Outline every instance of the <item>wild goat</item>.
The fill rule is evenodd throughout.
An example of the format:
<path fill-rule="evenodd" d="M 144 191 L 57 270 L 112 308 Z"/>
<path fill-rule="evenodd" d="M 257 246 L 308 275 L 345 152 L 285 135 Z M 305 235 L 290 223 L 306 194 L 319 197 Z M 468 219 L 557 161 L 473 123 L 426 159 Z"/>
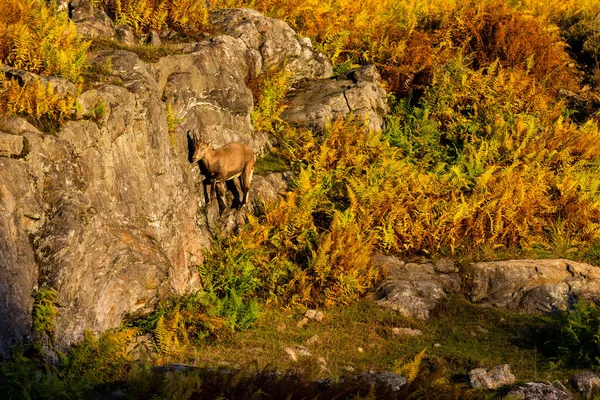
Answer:
<path fill-rule="evenodd" d="M 236 176 L 240 178 L 240 186 L 243 194 L 238 209 L 247 203 L 248 195 L 253 174 L 253 170 L 256 158 L 254 152 L 247 145 L 237 142 L 231 143 L 215 149 L 211 149 L 211 144 L 195 139 L 192 141 L 193 153 L 191 159 L 191 163 L 200 162 L 201 171 L 206 177 L 205 184 L 210 186 L 210 192 L 207 192 L 207 202 L 211 200 L 211 194 L 215 192 L 218 200 L 220 211 L 225 210 L 224 191 L 222 185 L 225 181 L 233 180 Z"/>

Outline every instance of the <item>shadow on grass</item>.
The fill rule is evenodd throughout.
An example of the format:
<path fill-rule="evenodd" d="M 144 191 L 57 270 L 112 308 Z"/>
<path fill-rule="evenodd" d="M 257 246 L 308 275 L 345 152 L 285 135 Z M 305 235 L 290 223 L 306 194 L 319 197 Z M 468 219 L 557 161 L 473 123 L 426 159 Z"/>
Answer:
<path fill-rule="evenodd" d="M 113 383 L 96 388 L 92 397 L 96 399 L 137 398 L 170 399 L 356 399 L 422 399 L 426 398 L 445 399 L 477 399 L 486 397 L 481 391 L 466 390 L 460 386 L 440 380 L 435 362 L 428 362 L 413 381 L 402 386 L 398 386 L 367 372 L 338 378 L 334 380 L 326 379 L 308 380 L 302 368 L 283 372 L 268 368 L 257 370 L 251 368 L 240 370 L 200 368 L 178 365 L 156 367 L 142 379 L 137 378 L 129 382 Z"/>

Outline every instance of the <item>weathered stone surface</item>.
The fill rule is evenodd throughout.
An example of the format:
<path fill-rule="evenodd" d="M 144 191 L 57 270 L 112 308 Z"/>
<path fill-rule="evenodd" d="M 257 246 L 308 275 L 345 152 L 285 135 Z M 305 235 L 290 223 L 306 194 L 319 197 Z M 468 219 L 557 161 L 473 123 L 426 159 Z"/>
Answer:
<path fill-rule="evenodd" d="M 96 38 L 111 38 L 115 36 L 115 32 L 112 26 L 112 22 L 105 12 L 94 7 L 92 0 L 72 0 L 70 3 L 70 17 L 76 24 L 78 32 L 84 37 L 89 39 Z"/>
<path fill-rule="evenodd" d="M 368 384 L 373 386 L 385 388 L 387 390 L 392 392 L 396 392 L 400 390 L 403 386 L 407 384 L 407 379 L 404 377 L 394 373 L 385 371 L 387 372 L 363 372 L 357 376 L 358 378 Z"/>
<path fill-rule="evenodd" d="M 473 302 L 500 307 L 520 312 L 535 313 L 547 313 L 566 309 L 569 303 L 569 299 L 579 296 L 586 298 L 600 298 L 600 269 L 591 265 L 562 259 L 553 260 L 511 260 L 507 261 L 474 263 L 472 267 L 473 278 L 471 296 Z"/>
<path fill-rule="evenodd" d="M 292 73 L 291 81 L 296 82 L 305 78 L 326 78 L 331 76 L 333 70 L 331 64 L 324 55 L 314 50 L 308 38 L 301 38 L 283 21 L 267 17 L 254 10 L 248 9 L 224 9 L 213 12 L 210 17 L 212 24 L 227 34 L 241 41 L 246 46 L 246 55 L 252 66 L 250 75 L 253 77 L 274 67 L 284 67 Z"/>
<path fill-rule="evenodd" d="M 244 57 L 245 47 L 243 43 L 229 36 L 219 36 L 210 40 L 199 43 L 194 53 L 169 56 L 163 58 L 157 63 L 149 67 L 158 86 L 159 95 L 167 104 L 171 104 L 175 117 L 182 119 L 181 132 L 198 129 L 200 137 L 205 141 L 210 141 L 219 146 L 235 141 L 242 141 L 249 145 L 260 155 L 266 144 L 266 135 L 253 133 L 250 116 L 253 105 L 252 93 L 245 84 L 248 73 L 248 66 Z"/>
<path fill-rule="evenodd" d="M 94 15 L 94 9 L 92 0 L 71 0 L 70 2 L 71 14 L 71 18 L 75 21 L 93 17 Z"/>
<path fill-rule="evenodd" d="M 58 346 L 65 346 L 81 337 L 83 330 L 102 331 L 119 325 L 124 318 L 139 316 L 151 311 L 159 299 L 171 294 L 182 294 L 198 288 L 198 277 L 191 260 L 202 261 L 202 246 L 207 240 L 195 222 L 199 201 L 195 191 L 194 176 L 187 160 L 185 149 L 178 153 L 170 143 L 164 105 L 156 94 L 156 86 L 135 56 L 125 52 L 112 53 L 116 73 L 123 79 L 124 87 L 106 85 L 83 93 L 79 99 L 83 114 L 100 102 L 105 103 L 105 116 L 99 125 L 86 121 L 71 121 L 54 137 L 47 136 L 30 138 L 31 150 L 26 159 L 43 201 L 48 208 L 44 225 L 33 241 L 40 271 L 40 283 L 45 283 L 58 290 L 59 315 L 56 324 Z M 131 73 L 123 71 L 131 67 Z"/>
<path fill-rule="evenodd" d="M 31 333 L 31 320 L 33 301 L 32 295 L 38 280 L 38 271 L 33 250 L 31 246 L 29 236 L 37 233 L 44 220 L 44 206 L 37 195 L 35 187 L 29 176 L 27 165 L 23 160 L 0 158 L 0 320 L 4 321 L 0 326 L 0 359 L 7 356 L 12 346 L 21 344 L 23 340 Z"/>
<path fill-rule="evenodd" d="M 424 333 L 421 330 L 404 327 L 393 327 L 392 329 L 392 333 L 393 335 L 412 336 L 420 336 Z"/>
<path fill-rule="evenodd" d="M 24 150 L 24 137 L 17 135 L 7 134 L 0 131 L 0 157 L 13 157 L 18 156 L 22 154 Z"/>
<path fill-rule="evenodd" d="M 429 263 L 420 264 L 412 263 L 405 263 L 392 256 L 376 255 L 371 262 L 388 273 L 388 277 L 378 286 L 375 297 L 380 305 L 394 309 L 406 316 L 423 319 L 428 319 L 431 311 L 438 303 L 450 293 L 458 293 L 461 289 L 461 281 L 453 266 L 452 269 L 445 264 L 441 269 L 449 271 L 449 273 L 436 272 L 435 264 Z"/>
<path fill-rule="evenodd" d="M 288 94 L 289 107 L 282 113 L 282 118 L 292 124 L 322 131 L 328 122 L 352 114 L 366 121 L 366 126 L 375 131 L 383 129 L 384 125 L 384 116 L 387 111 L 387 95 L 381 86 L 380 77 L 374 65 L 369 65 L 354 69 L 330 79 L 306 81 L 300 84 Z"/>
<path fill-rule="evenodd" d="M 568 400 L 572 399 L 572 396 L 564 391 L 548 384 L 536 382 L 527 383 L 522 386 L 514 388 L 508 392 L 506 398 L 513 400 Z"/>
<path fill-rule="evenodd" d="M 44 85 L 51 85 L 55 93 L 75 96 L 77 93 L 77 87 L 72 83 L 65 79 L 53 76 L 44 76 L 32 73 L 28 71 L 2 66 L 2 70 L 6 77 L 17 80 L 22 85 L 32 82 L 33 80 L 37 80 Z"/>
<path fill-rule="evenodd" d="M 155 31 L 151 31 L 148 35 L 147 40 L 147 44 L 154 47 L 162 45 L 162 40 L 160 39 L 160 35 Z"/>
<path fill-rule="evenodd" d="M 132 29 L 128 26 L 124 25 L 119 25 L 114 28 L 115 35 L 115 39 L 121 43 L 127 45 L 135 45 L 135 36 Z"/>
<path fill-rule="evenodd" d="M 585 398 L 590 399 L 595 395 L 600 394 L 600 376 L 597 374 L 590 371 L 582 371 L 574 376 L 571 380 L 573 384 L 577 391 L 581 393 Z"/>
<path fill-rule="evenodd" d="M 486 368 L 478 368 L 471 371 L 469 373 L 470 382 L 473 388 L 479 388 L 489 390 L 493 390 L 514 384 L 516 380 L 514 375 L 510 371 L 510 366 L 507 364 L 503 364 L 495 367 L 488 371 Z"/>

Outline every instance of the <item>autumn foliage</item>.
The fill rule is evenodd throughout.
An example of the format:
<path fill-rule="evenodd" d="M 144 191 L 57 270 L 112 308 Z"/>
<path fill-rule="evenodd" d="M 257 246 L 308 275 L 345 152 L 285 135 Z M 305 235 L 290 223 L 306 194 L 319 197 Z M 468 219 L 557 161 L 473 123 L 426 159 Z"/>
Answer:
<path fill-rule="evenodd" d="M 227 284 L 210 289 L 233 322 L 254 314 L 247 299 L 257 296 L 282 304 L 327 305 L 352 301 L 366 291 L 379 277 L 368 261 L 375 252 L 395 253 L 405 257 L 451 255 L 533 252 L 563 256 L 596 257 L 595 243 L 600 242 L 600 154 L 597 112 L 599 79 L 597 21 L 600 6 L 595 1 L 507 1 L 341 0 L 216 0 L 211 2 L 183 0 L 99 0 L 95 3 L 118 23 L 130 25 L 136 32 L 179 32 L 178 39 L 199 37 L 210 30 L 210 11 L 226 7 L 251 7 L 287 22 L 302 35 L 312 38 L 315 47 L 328 55 L 338 72 L 360 64 L 376 63 L 391 96 L 385 131 L 366 133 L 359 120 L 333 121 L 324 133 L 293 129 L 278 117 L 284 109 L 288 78 L 272 70 L 255 88 L 256 106 L 251 119 L 258 129 L 270 132 L 278 144 L 272 152 L 295 170 L 290 190 L 277 203 L 266 205 L 240 234 L 214 246 L 203 268 L 205 288 L 217 273 Z M 60 75 L 76 83 L 80 79 L 88 43 L 77 35 L 66 14 L 35 0 L 0 1 L 5 12 L 0 18 L 0 54 L 3 64 L 42 74 Z M 58 98 L 52 89 L 34 82 L 26 89 L 2 77 L 0 104 L 1 112 L 63 119 L 73 107 L 71 100 Z M 572 98 L 584 103 L 585 111 L 573 120 Z"/>

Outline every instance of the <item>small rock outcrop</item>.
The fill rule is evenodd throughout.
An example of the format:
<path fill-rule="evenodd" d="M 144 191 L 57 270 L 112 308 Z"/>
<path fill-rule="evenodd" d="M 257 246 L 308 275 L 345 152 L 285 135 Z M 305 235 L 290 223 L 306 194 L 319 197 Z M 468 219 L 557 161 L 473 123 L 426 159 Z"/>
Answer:
<path fill-rule="evenodd" d="M 115 33 L 111 19 L 101 10 L 94 6 L 92 0 L 71 0 L 69 7 L 71 19 L 75 22 L 79 33 L 84 37 L 89 39 L 98 38 L 110 38 L 114 37 Z"/>
<path fill-rule="evenodd" d="M 470 382 L 473 388 L 479 388 L 487 390 L 494 390 L 505 386 L 509 386 L 515 383 L 516 379 L 510 370 L 510 366 L 507 364 L 503 364 L 488 370 L 484 368 L 478 368 L 471 371 L 469 373 Z"/>
<path fill-rule="evenodd" d="M 573 397 L 567 392 L 549 384 L 535 382 L 531 382 L 514 388 L 509 391 L 505 398 L 512 400 L 571 400 Z"/>
<path fill-rule="evenodd" d="M 574 376 L 571 380 L 576 390 L 583 395 L 586 399 L 590 399 L 600 394 L 600 375 L 597 374 L 590 371 L 582 371 Z"/>
<path fill-rule="evenodd" d="M 424 333 L 421 330 L 404 327 L 401 328 L 397 327 L 393 327 L 391 331 L 393 335 L 397 335 L 413 337 L 416 336 L 420 336 Z"/>
<path fill-rule="evenodd" d="M 481 262 L 472 264 L 472 287 L 470 295 L 472 302 L 500 307 L 519 312 L 534 313 L 548 313 L 566 309 L 570 301 L 576 297 L 591 298 L 600 298 L 600 269 L 591 265 L 563 259 L 553 260 L 515 260 L 492 262 Z"/>
<path fill-rule="evenodd" d="M 366 371 L 359 374 L 357 378 L 362 381 L 369 385 L 377 387 L 381 387 L 390 392 L 397 392 L 404 386 L 408 383 L 407 378 L 394 373 L 385 371 L 383 372 L 378 372 Z"/>
<path fill-rule="evenodd" d="M 310 39 L 306 38 L 300 38 L 296 33 L 286 22 L 264 16 L 255 10 L 247 9 L 223 9 L 211 12 L 210 19 L 213 26 L 228 35 L 240 40 L 246 47 L 245 53 L 248 61 L 250 76 L 255 77 L 271 68 L 284 66 L 291 74 L 290 78 L 293 83 L 308 78 L 329 78 L 333 73 L 332 65 L 326 57 L 313 49 Z"/>
<path fill-rule="evenodd" d="M 327 123 L 333 120 L 352 114 L 365 120 L 368 128 L 375 131 L 383 130 L 384 124 L 384 117 L 387 112 L 387 96 L 381 85 L 381 78 L 374 65 L 369 65 L 348 71 L 329 79 L 307 81 L 299 84 L 288 95 L 288 108 L 282 113 L 282 118 L 291 124 L 317 130 L 323 130 Z"/>
<path fill-rule="evenodd" d="M 453 263 L 446 260 L 442 260 L 435 263 L 406 263 L 392 256 L 377 255 L 373 257 L 372 263 L 387 273 L 387 278 L 378 286 L 375 296 L 378 303 L 383 306 L 394 309 L 406 316 L 415 318 L 428 319 L 431 311 L 436 305 L 450 293 L 458 293 L 461 289 L 461 280 Z"/>
<path fill-rule="evenodd" d="M 578 298 L 600 299 L 600 268 L 588 264 L 562 259 L 540 260 L 513 260 L 493 262 L 477 262 L 468 267 L 468 276 L 458 275 L 458 270 L 451 261 L 439 261 L 435 263 L 406 263 L 392 256 L 377 255 L 371 261 L 389 275 L 376 289 L 376 299 L 379 304 L 399 311 L 403 315 L 416 318 L 429 319 L 429 313 L 447 294 L 465 292 L 474 303 L 503 308 L 516 312 L 529 313 L 553 313 L 557 311 L 563 311 Z"/>

